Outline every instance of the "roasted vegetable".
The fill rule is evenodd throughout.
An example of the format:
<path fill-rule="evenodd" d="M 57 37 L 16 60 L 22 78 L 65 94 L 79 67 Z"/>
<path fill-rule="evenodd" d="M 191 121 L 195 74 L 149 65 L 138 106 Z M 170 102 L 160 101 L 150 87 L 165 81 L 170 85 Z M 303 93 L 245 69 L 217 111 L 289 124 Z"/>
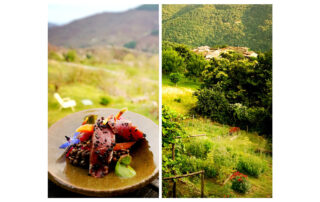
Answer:
<path fill-rule="evenodd" d="M 115 147 L 112 149 L 115 151 L 121 150 L 125 150 L 129 149 L 132 145 L 136 143 L 137 142 L 125 142 L 123 143 L 116 143 Z"/>
<path fill-rule="evenodd" d="M 93 133 L 94 129 L 94 124 L 83 124 L 85 125 L 81 125 L 78 129 L 77 127 L 76 132 L 82 132 L 89 133 Z"/>

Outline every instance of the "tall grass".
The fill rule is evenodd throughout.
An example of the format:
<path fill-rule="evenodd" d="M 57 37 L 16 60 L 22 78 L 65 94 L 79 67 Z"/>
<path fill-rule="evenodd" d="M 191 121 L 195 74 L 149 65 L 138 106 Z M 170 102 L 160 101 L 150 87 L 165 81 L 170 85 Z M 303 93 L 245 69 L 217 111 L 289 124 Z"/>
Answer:
<path fill-rule="evenodd" d="M 262 159 L 256 156 L 248 154 L 242 154 L 239 159 L 237 166 L 237 168 L 239 171 L 255 177 L 259 177 L 267 168 L 267 163 Z"/>
<path fill-rule="evenodd" d="M 213 144 L 210 140 L 202 140 L 196 139 L 184 144 L 186 149 L 186 151 L 187 153 L 192 155 L 196 157 L 196 158 L 205 159 L 207 158 L 207 156 L 211 149 Z"/>

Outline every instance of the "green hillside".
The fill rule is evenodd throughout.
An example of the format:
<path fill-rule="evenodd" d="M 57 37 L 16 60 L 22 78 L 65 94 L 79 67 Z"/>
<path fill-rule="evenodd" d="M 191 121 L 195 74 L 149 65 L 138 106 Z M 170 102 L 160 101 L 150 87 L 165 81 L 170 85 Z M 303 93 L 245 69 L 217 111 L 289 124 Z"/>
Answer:
<path fill-rule="evenodd" d="M 185 44 L 194 47 L 205 45 L 212 46 L 226 44 L 232 46 L 245 46 L 256 51 L 266 51 L 272 48 L 272 5 L 163 5 L 162 12 L 162 18 L 163 40 Z"/>

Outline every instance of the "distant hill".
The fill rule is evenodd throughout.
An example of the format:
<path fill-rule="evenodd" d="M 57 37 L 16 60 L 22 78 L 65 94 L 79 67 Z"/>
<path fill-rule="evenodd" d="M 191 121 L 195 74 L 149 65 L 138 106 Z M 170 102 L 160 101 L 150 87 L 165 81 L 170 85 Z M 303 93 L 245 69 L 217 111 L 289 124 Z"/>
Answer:
<path fill-rule="evenodd" d="M 266 51 L 272 48 L 272 5 L 224 5 L 220 4 L 218 5 L 163 5 L 162 10 L 162 18 L 163 22 L 162 27 L 163 31 L 162 36 L 164 40 L 188 45 L 193 47 L 197 47 L 207 45 L 212 47 L 218 45 L 244 46 L 256 51 Z"/>
<path fill-rule="evenodd" d="M 48 25 L 48 29 L 58 26 L 57 24 L 49 22 Z"/>
<path fill-rule="evenodd" d="M 111 13 L 113 12 L 106 12 L 94 15 L 81 19 L 76 20 L 68 24 L 61 26 L 50 28 L 48 32 L 48 39 L 50 43 L 56 46 L 61 46 L 69 48 L 83 48 L 108 45 L 125 47 L 150 52 L 158 52 L 158 34 L 159 30 L 158 13 L 158 5 L 144 5 L 137 8 L 123 12 Z"/>

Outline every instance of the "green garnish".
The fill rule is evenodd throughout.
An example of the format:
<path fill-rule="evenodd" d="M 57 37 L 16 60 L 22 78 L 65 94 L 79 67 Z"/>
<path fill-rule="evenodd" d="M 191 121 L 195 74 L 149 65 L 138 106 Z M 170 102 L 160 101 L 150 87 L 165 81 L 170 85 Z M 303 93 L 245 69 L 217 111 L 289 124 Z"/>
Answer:
<path fill-rule="evenodd" d="M 121 157 L 120 158 L 117 163 L 115 169 L 115 174 L 120 177 L 126 178 L 130 178 L 136 175 L 136 173 L 134 169 L 129 165 L 131 161 L 131 157 L 130 155 L 126 155 Z"/>
<path fill-rule="evenodd" d="M 97 115 L 89 115 L 85 117 L 84 120 L 86 123 L 87 124 L 95 124 L 97 117 Z"/>

